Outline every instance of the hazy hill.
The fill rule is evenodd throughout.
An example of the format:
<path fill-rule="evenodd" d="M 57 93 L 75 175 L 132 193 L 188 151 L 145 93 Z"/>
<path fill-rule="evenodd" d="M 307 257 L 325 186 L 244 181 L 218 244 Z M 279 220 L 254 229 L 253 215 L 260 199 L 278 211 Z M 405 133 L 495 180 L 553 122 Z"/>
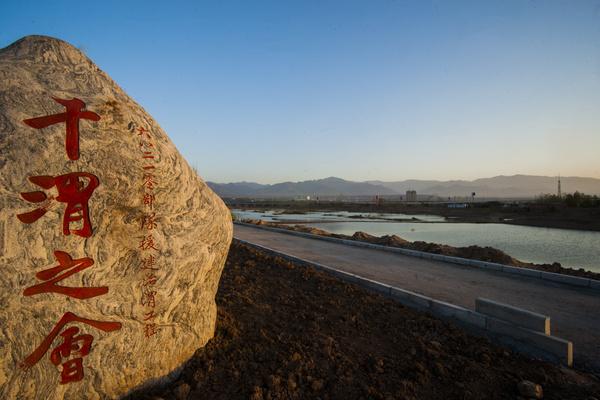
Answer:
<path fill-rule="evenodd" d="M 437 195 L 443 197 L 468 196 L 474 191 L 479 198 L 486 197 L 533 197 L 543 193 L 557 193 L 557 177 L 522 175 L 514 175 L 479 179 L 471 181 L 463 180 L 442 181 L 430 180 L 408 180 L 392 182 L 377 181 L 355 182 L 332 177 L 324 179 L 298 182 L 286 182 L 269 185 L 247 182 L 221 184 L 208 182 L 209 186 L 223 197 L 254 197 L 258 198 L 273 197 L 336 196 L 364 196 L 404 194 L 408 190 L 416 190 L 419 194 L 428 195 Z M 578 191 L 590 194 L 600 195 L 600 179 L 576 177 L 561 177 L 563 194 Z"/>
<path fill-rule="evenodd" d="M 407 190 L 415 190 L 420 193 L 443 196 L 466 196 L 473 192 L 479 197 L 533 197 L 543 193 L 557 193 L 557 177 L 523 175 L 514 175 L 512 176 L 498 176 L 490 178 L 484 178 L 471 181 L 462 180 L 446 181 L 411 180 L 392 182 L 371 181 L 371 183 L 382 185 L 402 194 Z M 600 179 L 577 177 L 562 177 L 561 181 L 563 194 L 578 191 L 590 194 L 600 194 Z"/>
<path fill-rule="evenodd" d="M 241 182 L 221 184 L 210 182 L 206 182 L 219 196 L 224 197 L 245 197 L 252 196 L 261 188 L 265 187 L 266 185 L 250 182 Z"/>
<path fill-rule="evenodd" d="M 384 186 L 363 182 L 357 182 L 347 181 L 339 178 L 331 177 L 326 179 L 304 181 L 300 182 L 286 182 L 269 185 L 265 185 L 245 182 L 222 184 L 208 182 L 209 186 L 222 197 L 255 197 L 259 198 L 272 197 L 290 197 L 321 196 L 356 196 L 389 195 L 395 194 L 395 191 Z"/>

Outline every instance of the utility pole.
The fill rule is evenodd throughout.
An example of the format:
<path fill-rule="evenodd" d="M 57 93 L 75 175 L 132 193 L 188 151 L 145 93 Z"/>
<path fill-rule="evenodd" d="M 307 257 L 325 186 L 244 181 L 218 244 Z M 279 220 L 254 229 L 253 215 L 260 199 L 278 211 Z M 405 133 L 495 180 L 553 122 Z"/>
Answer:
<path fill-rule="evenodd" d="M 560 199 L 562 199 L 561 182 L 560 178 L 560 174 L 559 173 L 558 180 L 558 192 L 557 192 L 559 200 Z"/>

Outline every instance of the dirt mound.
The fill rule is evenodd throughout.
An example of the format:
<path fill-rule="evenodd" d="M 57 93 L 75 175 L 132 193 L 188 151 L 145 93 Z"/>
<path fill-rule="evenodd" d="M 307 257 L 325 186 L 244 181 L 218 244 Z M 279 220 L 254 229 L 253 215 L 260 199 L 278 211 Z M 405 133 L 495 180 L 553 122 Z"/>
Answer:
<path fill-rule="evenodd" d="M 295 226 L 291 227 L 293 230 L 306 233 L 323 236 L 332 236 L 332 234 L 324 230 L 303 225 L 293 225 Z M 281 225 L 277 225 L 276 227 L 280 228 L 285 227 Z"/>
<path fill-rule="evenodd" d="M 410 242 L 396 235 L 385 235 L 381 237 L 376 241 L 380 244 L 388 246 L 402 247 L 407 246 Z"/>
<path fill-rule="evenodd" d="M 361 231 L 356 231 L 351 237 L 352 240 L 355 240 L 369 242 L 373 242 L 373 243 L 379 238 Z"/>
<path fill-rule="evenodd" d="M 257 225 L 262 226 L 270 226 L 271 224 L 267 222 L 260 219 L 245 219 L 241 222 Z"/>
<path fill-rule="evenodd" d="M 337 235 L 345 238 L 377 244 L 387 246 L 402 247 L 406 247 L 410 242 L 396 235 L 385 235 L 380 237 L 374 236 L 364 232 L 359 231 L 354 233 L 351 237 L 344 235 Z"/>
<path fill-rule="evenodd" d="M 493 262 L 507 265 L 520 266 L 525 264 L 503 252 L 503 251 L 490 247 L 473 246 L 463 247 L 456 247 L 420 241 L 416 241 L 402 247 L 409 248 L 415 250 L 458 257 L 481 260 L 482 261 Z"/>
<path fill-rule="evenodd" d="M 234 243 L 222 277 L 217 297 L 218 313 L 216 336 L 205 348 L 199 349 L 183 370 L 180 380 L 166 386 L 152 388 L 132 395 L 136 399 L 230 399 L 479 399 L 516 399 L 519 393 L 519 384 L 526 380 L 542 386 L 545 399 L 586 399 L 600 392 L 600 384 L 590 375 L 560 368 L 543 362 L 532 361 L 481 339 L 470 336 L 458 328 L 310 268 L 302 267 Z"/>

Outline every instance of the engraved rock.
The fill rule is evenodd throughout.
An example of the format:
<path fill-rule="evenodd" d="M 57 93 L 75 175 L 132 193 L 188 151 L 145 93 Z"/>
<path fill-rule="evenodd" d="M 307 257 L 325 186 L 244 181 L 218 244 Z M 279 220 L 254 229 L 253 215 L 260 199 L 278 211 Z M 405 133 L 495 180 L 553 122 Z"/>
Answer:
<path fill-rule="evenodd" d="M 190 167 L 155 120 L 79 50 L 60 40 L 41 36 L 27 36 L 0 51 L 0 295 L 0 399 L 94 399 L 119 398 L 134 389 L 176 375 L 177 369 L 214 335 L 216 315 L 215 295 L 232 236 L 231 216 L 224 204 Z"/>

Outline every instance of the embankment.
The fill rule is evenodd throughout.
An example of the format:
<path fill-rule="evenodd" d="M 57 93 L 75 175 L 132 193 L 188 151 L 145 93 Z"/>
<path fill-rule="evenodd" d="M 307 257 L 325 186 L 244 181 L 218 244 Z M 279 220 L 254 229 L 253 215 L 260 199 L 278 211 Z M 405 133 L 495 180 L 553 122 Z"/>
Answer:
<path fill-rule="evenodd" d="M 244 222 L 259 225 L 308 233 L 316 235 L 332 237 L 349 240 L 361 241 L 380 245 L 403 248 L 431 253 L 496 263 L 506 265 L 525 268 L 586 278 L 600 280 L 600 273 L 589 271 L 582 268 L 578 269 L 562 267 L 560 263 L 546 264 L 539 264 L 524 262 L 517 259 L 496 248 L 477 246 L 457 247 L 441 244 L 419 241 L 410 242 L 396 235 L 387 235 L 379 237 L 363 232 L 356 232 L 352 235 L 334 234 L 324 230 L 304 225 L 289 225 L 281 223 L 271 223 L 260 220 L 244 220 Z"/>

